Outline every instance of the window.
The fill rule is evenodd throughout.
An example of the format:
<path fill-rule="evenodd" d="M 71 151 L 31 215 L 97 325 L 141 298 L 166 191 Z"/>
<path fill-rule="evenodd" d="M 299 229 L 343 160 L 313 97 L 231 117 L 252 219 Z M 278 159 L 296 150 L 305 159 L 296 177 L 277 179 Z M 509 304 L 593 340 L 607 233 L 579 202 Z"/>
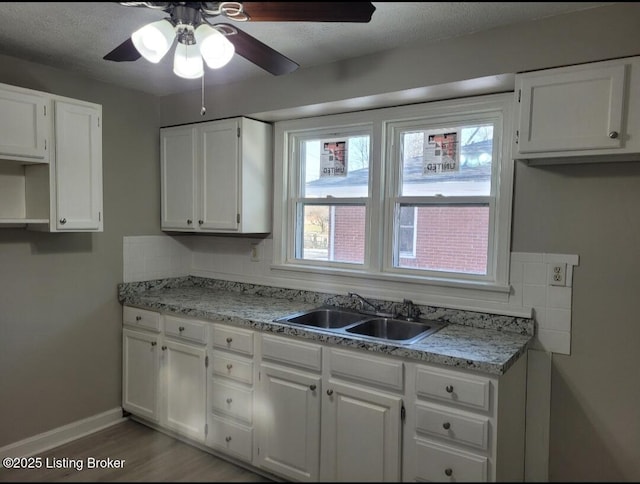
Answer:
<path fill-rule="evenodd" d="M 295 259 L 303 261 L 323 261 L 327 263 L 337 263 L 359 265 L 365 265 L 367 222 L 370 192 L 369 154 L 371 137 L 369 133 L 346 130 L 341 135 L 316 133 L 309 136 L 294 136 L 296 159 L 295 167 L 298 172 L 296 187 L 293 191 L 292 201 L 295 205 Z"/>
<path fill-rule="evenodd" d="M 510 122 L 511 94 L 502 94 L 459 100 L 383 109 L 276 123 L 276 191 L 274 219 L 274 269 L 296 271 L 303 280 L 306 272 L 349 278 L 348 282 L 376 279 L 395 284 L 421 284 L 421 293 L 427 287 L 445 286 L 505 294 L 507 290 L 511 206 L 512 162 L 504 134 Z"/>

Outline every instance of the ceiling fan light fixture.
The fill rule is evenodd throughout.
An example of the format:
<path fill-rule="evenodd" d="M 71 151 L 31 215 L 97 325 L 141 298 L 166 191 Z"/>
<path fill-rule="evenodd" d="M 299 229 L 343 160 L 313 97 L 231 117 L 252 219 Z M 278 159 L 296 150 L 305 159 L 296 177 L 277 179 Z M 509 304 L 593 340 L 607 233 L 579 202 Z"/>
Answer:
<path fill-rule="evenodd" d="M 224 35 L 216 29 L 206 24 L 201 24 L 195 30 L 195 38 L 201 54 L 208 67 L 214 69 L 220 68 L 226 65 L 232 58 L 235 52 L 235 47 Z"/>
<path fill-rule="evenodd" d="M 202 57 L 197 46 L 194 43 L 189 45 L 179 42 L 176 47 L 173 71 L 177 76 L 188 79 L 195 79 L 203 76 L 204 74 Z"/>
<path fill-rule="evenodd" d="M 164 19 L 146 25 L 134 32 L 131 37 L 132 42 L 136 48 L 144 58 L 153 63 L 158 63 L 165 55 L 171 47 L 176 35 L 173 25 L 168 21 Z"/>

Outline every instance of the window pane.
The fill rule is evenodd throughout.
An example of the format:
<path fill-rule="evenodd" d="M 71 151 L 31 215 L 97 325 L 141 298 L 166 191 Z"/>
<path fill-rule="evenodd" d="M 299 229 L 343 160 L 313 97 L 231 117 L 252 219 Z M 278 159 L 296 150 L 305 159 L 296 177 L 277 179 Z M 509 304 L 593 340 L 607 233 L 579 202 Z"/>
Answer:
<path fill-rule="evenodd" d="M 401 133 L 401 152 L 402 169 L 401 192 L 402 196 L 490 196 L 493 153 L 493 124 L 468 126 L 408 131 Z"/>
<path fill-rule="evenodd" d="M 302 142 L 301 157 L 302 176 L 303 180 L 301 198 L 348 197 L 367 197 L 369 192 L 368 186 L 369 182 L 370 142 L 369 136 L 357 136 L 309 140 Z"/>
<path fill-rule="evenodd" d="M 363 264 L 365 251 L 365 221 L 366 209 L 364 205 L 301 205 L 303 223 L 298 232 L 297 249 L 297 258 L 311 260 Z"/>
<path fill-rule="evenodd" d="M 489 215 L 489 205 L 475 205 L 473 206 L 416 206 L 415 235 L 415 246 L 412 258 L 404 255 L 406 234 L 403 233 L 405 227 L 399 227 L 396 220 L 398 246 L 394 248 L 394 267 L 473 274 L 487 274 L 487 266 Z M 401 207 L 400 214 L 403 210 L 412 211 L 415 207 L 406 205 Z"/>

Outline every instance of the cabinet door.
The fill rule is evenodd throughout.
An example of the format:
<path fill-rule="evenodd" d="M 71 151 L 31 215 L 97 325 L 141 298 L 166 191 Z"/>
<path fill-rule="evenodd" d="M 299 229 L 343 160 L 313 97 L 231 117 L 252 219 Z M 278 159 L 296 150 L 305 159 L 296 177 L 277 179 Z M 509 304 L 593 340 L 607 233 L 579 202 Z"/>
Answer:
<path fill-rule="evenodd" d="M 160 353 L 159 344 L 159 335 L 128 330 L 124 328 L 123 333 L 123 408 L 135 415 L 156 421 L 160 420 L 158 407 L 159 397 Z"/>
<path fill-rule="evenodd" d="M 0 86 L 0 158 L 30 162 L 48 162 L 46 146 L 46 140 L 48 129 L 46 118 L 46 98 L 38 94 Z"/>
<path fill-rule="evenodd" d="M 519 154 L 577 151 L 600 149 L 619 149 L 624 143 L 625 135 L 623 123 L 623 112 L 625 104 L 625 75 L 626 63 L 616 63 L 612 65 L 554 69 L 540 73 L 524 74 L 520 76 L 520 116 L 516 149 Z"/>
<path fill-rule="evenodd" d="M 389 395 L 373 390 L 359 388 L 329 380 L 323 396 L 322 413 L 322 481 L 365 482 L 399 481 L 401 477 L 400 471 L 401 451 L 401 413 L 402 397 Z"/>
<path fill-rule="evenodd" d="M 206 407 L 206 351 L 205 347 L 184 344 L 166 339 L 162 348 L 164 360 L 164 389 L 165 395 L 164 418 L 166 427 L 176 431 L 181 434 L 201 442 L 205 441 Z"/>
<path fill-rule="evenodd" d="M 195 189 L 196 160 L 195 145 L 195 129 L 191 127 L 161 128 L 161 226 L 163 230 L 193 231 L 197 223 L 195 202 L 196 198 Z"/>
<path fill-rule="evenodd" d="M 320 410 L 320 402 L 321 380 L 320 376 L 283 368 L 262 364 L 260 368 L 260 395 L 258 399 L 261 415 L 257 422 L 259 437 L 259 465 L 265 468 L 298 481 L 317 481 L 319 476 Z"/>
<path fill-rule="evenodd" d="M 224 230 L 237 231 L 239 223 L 239 163 L 239 154 L 238 121 L 219 121 L 200 127 L 199 140 L 200 156 L 202 160 L 201 191 L 200 201 L 201 207 L 200 213 L 202 223 L 198 225 L 203 230 Z"/>
<path fill-rule="evenodd" d="M 81 230 L 102 231 L 102 218 L 102 139 L 99 108 L 92 105 L 79 104 L 63 101 L 55 101 L 55 208 L 56 230 Z"/>

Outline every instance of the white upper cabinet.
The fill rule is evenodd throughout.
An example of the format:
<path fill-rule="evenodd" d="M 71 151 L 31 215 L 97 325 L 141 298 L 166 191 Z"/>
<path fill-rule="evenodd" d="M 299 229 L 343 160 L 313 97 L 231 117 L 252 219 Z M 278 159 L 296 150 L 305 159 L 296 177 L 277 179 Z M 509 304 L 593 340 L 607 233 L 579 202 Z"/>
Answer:
<path fill-rule="evenodd" d="M 0 226 L 18 226 L 40 231 L 61 232 L 103 231 L 102 202 L 102 150 L 101 105 L 36 91 L 0 84 Z"/>
<path fill-rule="evenodd" d="M 102 231 L 102 140 L 100 122 L 102 106 L 70 101 L 55 100 L 54 104 L 55 120 L 54 126 L 55 132 L 54 162 L 52 167 L 55 172 L 55 198 L 51 204 L 52 209 L 51 216 L 56 222 L 56 231 Z"/>
<path fill-rule="evenodd" d="M 195 205 L 196 199 L 195 188 L 196 180 L 195 176 L 196 170 L 196 148 L 195 144 L 196 130 L 190 126 L 161 129 L 161 217 L 163 230 L 194 230 L 194 220 L 196 220 L 196 209 Z"/>
<path fill-rule="evenodd" d="M 161 192 L 162 229 L 166 231 L 184 231 L 218 233 L 269 233 L 271 229 L 271 188 L 272 184 L 271 125 L 246 118 L 233 118 L 224 120 L 161 129 Z"/>
<path fill-rule="evenodd" d="M 47 123 L 46 112 L 48 99 L 45 95 L 38 92 L 7 85 L 0 85 L 0 159 L 21 161 L 27 163 L 31 162 L 42 163 L 48 162 L 48 157 L 46 144 L 49 133 L 49 127 Z"/>
<path fill-rule="evenodd" d="M 628 58 L 525 73 L 516 76 L 516 124 L 513 145 L 514 158 L 528 160 L 530 164 L 561 163 L 571 163 L 589 161 L 630 161 L 640 158 L 640 57 Z"/>

